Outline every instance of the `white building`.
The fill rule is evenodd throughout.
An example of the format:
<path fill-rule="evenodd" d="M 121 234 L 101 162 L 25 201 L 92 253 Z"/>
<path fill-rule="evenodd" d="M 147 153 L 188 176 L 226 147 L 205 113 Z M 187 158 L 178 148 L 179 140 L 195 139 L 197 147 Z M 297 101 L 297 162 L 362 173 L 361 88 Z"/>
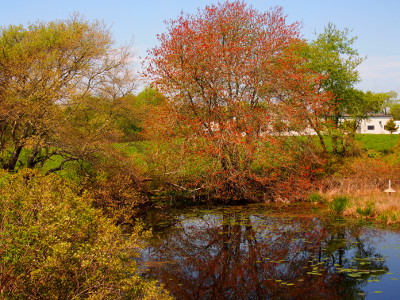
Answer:
<path fill-rule="evenodd" d="M 372 116 L 371 116 L 367 119 L 361 120 L 360 126 L 357 130 L 358 133 L 365 134 L 390 134 L 390 131 L 385 130 L 384 127 L 389 120 L 393 117 L 389 115 L 374 115 Z M 399 131 L 396 131 L 395 134 L 399 134 Z"/>
<path fill-rule="evenodd" d="M 384 114 L 379 114 L 370 116 L 366 119 L 362 119 L 357 129 L 357 133 L 364 134 L 391 134 L 391 132 L 384 129 L 384 127 L 391 118 L 392 120 L 392 116 Z M 272 126 L 267 132 L 261 132 L 260 135 L 270 134 L 275 135 L 286 136 L 309 135 L 315 135 L 316 133 L 312 128 L 308 128 L 300 132 L 294 131 L 273 132 Z M 209 128 L 212 131 L 219 131 L 220 129 L 218 122 L 211 121 L 209 124 Z M 354 117 L 345 116 L 341 118 L 340 124 L 341 123 L 347 120 L 354 120 Z M 397 131 L 393 132 L 393 134 L 400 134 L 400 125 L 400 121 L 394 121 L 399 128 Z M 242 136 L 247 135 L 243 131 Z"/>

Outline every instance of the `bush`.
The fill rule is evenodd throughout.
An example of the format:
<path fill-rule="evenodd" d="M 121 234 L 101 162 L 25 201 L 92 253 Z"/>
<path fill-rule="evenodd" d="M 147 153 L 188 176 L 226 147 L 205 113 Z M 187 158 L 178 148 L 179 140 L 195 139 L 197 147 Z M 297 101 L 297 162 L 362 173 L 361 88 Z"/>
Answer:
<path fill-rule="evenodd" d="M 84 194 L 79 196 L 73 185 L 55 176 L 44 176 L 32 171 L 22 171 L 15 175 L 0 172 L 0 261 L 0 298 L 13 299 L 161 299 L 169 298 L 154 282 L 146 281 L 137 275 L 137 267 L 134 259 L 138 254 L 140 227 L 135 228 L 132 234 L 125 235 L 108 219 L 104 217 L 100 211 L 91 207 L 91 196 Z"/>
<path fill-rule="evenodd" d="M 371 202 L 367 202 L 366 206 L 364 208 L 360 207 L 357 208 L 356 211 L 359 215 L 367 217 L 373 216 L 372 215 L 374 212 L 375 204 Z"/>
<path fill-rule="evenodd" d="M 312 203 L 321 203 L 325 202 L 325 199 L 318 193 L 311 193 L 308 197 L 308 201 Z"/>
<path fill-rule="evenodd" d="M 343 212 L 348 206 L 350 201 L 349 200 L 346 196 L 338 196 L 333 199 L 332 202 L 329 203 L 330 208 L 335 212 L 338 213 L 338 214 Z"/>

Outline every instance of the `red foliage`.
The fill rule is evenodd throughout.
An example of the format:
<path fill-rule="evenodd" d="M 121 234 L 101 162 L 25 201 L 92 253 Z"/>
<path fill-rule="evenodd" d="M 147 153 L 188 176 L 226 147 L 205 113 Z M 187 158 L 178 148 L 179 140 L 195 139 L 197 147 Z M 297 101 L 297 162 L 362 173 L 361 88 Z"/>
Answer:
<path fill-rule="evenodd" d="M 169 32 L 158 36 L 161 46 L 150 50 L 150 64 L 148 71 L 158 89 L 170 98 L 172 107 L 179 118 L 179 124 L 185 135 L 190 134 L 202 140 L 209 140 L 201 150 L 219 161 L 220 167 L 210 177 L 217 188 L 230 191 L 240 197 L 246 196 L 247 187 L 254 187 L 259 190 L 269 189 L 277 180 L 270 179 L 276 177 L 280 180 L 303 175 L 302 167 L 312 165 L 315 157 L 310 151 L 310 144 L 304 149 L 304 144 L 290 141 L 288 136 L 295 132 L 300 133 L 307 129 L 311 120 L 322 113 L 327 96 L 317 92 L 317 76 L 305 67 L 304 60 L 300 54 L 306 42 L 300 38 L 299 23 L 287 24 L 282 8 L 277 7 L 264 13 L 260 13 L 239 0 L 208 6 L 194 15 L 181 15 L 178 19 L 167 22 Z M 259 171 L 253 171 L 256 164 Z"/>

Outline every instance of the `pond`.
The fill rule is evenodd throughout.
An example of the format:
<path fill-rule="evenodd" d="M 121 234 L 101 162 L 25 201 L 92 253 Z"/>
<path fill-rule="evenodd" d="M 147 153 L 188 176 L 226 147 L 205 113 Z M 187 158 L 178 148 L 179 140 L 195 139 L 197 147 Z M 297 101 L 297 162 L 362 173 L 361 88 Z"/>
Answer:
<path fill-rule="evenodd" d="M 148 247 L 143 250 L 139 264 L 144 275 L 158 280 L 178 299 L 398 299 L 400 295 L 400 233 L 389 229 L 380 228 L 358 220 L 350 220 L 324 213 L 324 209 L 302 205 L 260 205 L 232 206 L 213 209 L 194 208 L 150 215 L 146 221 L 153 226 L 153 237 L 148 242 Z"/>

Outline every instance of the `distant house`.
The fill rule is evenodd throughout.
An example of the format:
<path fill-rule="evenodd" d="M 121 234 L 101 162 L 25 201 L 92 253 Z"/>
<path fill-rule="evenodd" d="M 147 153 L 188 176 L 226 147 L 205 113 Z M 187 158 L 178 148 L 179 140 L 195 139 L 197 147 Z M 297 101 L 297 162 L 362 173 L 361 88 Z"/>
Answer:
<path fill-rule="evenodd" d="M 391 134 L 391 132 L 384 129 L 384 127 L 389 120 L 392 119 L 392 116 L 385 114 L 375 114 L 377 115 L 372 115 L 365 119 L 362 119 L 360 122 L 356 132 L 362 134 Z M 289 131 L 285 130 L 281 131 L 274 131 L 271 126 L 268 131 L 260 132 L 260 136 L 269 135 L 286 136 L 309 135 L 315 135 L 316 133 L 313 129 L 307 128 L 301 131 Z M 220 130 L 220 125 L 216 122 L 212 121 L 208 123 L 208 126 L 205 126 L 204 130 L 210 130 L 215 132 Z M 349 116 L 341 117 L 340 123 L 347 121 L 354 120 L 354 118 Z M 394 132 L 394 134 L 400 134 L 400 121 L 394 121 L 399 127 L 398 131 Z M 242 136 L 244 136 L 247 134 L 243 131 Z M 231 120 L 235 121 L 236 117 Z"/>
<path fill-rule="evenodd" d="M 391 132 L 383 128 L 389 120 L 393 118 L 391 115 L 383 114 L 376 114 L 372 115 L 365 119 L 362 119 L 360 122 L 356 132 L 362 134 L 391 134 Z M 312 128 L 308 128 L 301 132 L 297 132 L 291 131 L 282 133 L 278 133 L 278 135 L 315 135 L 316 133 Z M 347 121 L 354 120 L 354 118 L 349 116 L 345 116 L 341 118 L 340 123 Z M 399 126 L 398 131 L 392 133 L 396 134 L 400 134 L 400 121 L 395 121 L 396 125 Z"/>
<path fill-rule="evenodd" d="M 382 115 L 373 115 L 369 117 L 366 119 L 361 120 L 360 125 L 357 130 L 358 133 L 365 134 L 390 134 L 390 131 L 385 130 L 384 127 L 389 120 L 393 117 L 389 115 L 385 115 L 381 114 Z M 397 133 L 399 132 L 394 132 Z"/>

